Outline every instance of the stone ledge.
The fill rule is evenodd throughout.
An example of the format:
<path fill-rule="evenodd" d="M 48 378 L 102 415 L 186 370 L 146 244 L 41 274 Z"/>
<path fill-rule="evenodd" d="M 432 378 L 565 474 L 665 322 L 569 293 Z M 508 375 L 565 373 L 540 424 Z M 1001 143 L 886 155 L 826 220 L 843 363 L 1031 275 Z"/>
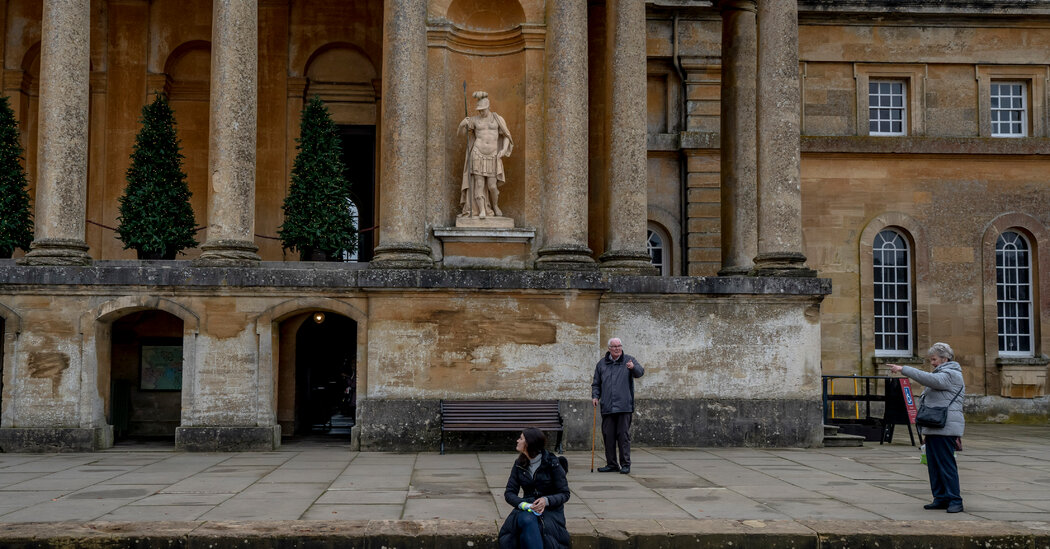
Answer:
<path fill-rule="evenodd" d="M 18 266 L 11 260 L 0 260 L 0 286 L 6 286 L 5 294 L 18 293 L 17 286 L 97 286 L 207 288 L 306 288 L 374 290 L 383 289 L 591 290 L 618 293 L 685 294 L 735 294 L 823 296 L 831 293 L 831 279 L 760 277 L 672 277 L 615 275 L 592 271 L 530 270 L 408 269 L 367 269 L 358 264 L 298 262 L 263 262 L 257 267 L 198 267 L 187 261 L 97 261 L 86 267 L 51 266 Z"/>
<path fill-rule="evenodd" d="M 801 153 L 891 154 L 932 155 L 950 154 L 955 155 L 1050 155 L 1050 139 L 1040 138 L 944 137 L 884 137 L 862 136 L 802 136 L 801 141 Z"/>
<path fill-rule="evenodd" d="M 643 519 L 634 520 L 568 519 L 568 526 L 574 547 L 610 549 L 684 547 L 743 547 L 828 549 L 883 546 L 904 549 L 1046 547 L 1050 540 L 1050 523 L 1015 523 L 1000 521 L 952 521 L 950 530 L 943 521 L 860 521 L 838 520 L 817 521 L 793 520 Z M 501 521 L 417 520 L 362 520 L 346 521 L 100 522 L 20 523 L 0 524 L 0 545 L 10 549 L 84 547 L 102 549 L 130 547 L 197 547 L 222 548 L 307 546 L 320 548 L 352 546 L 433 549 L 440 547 L 495 547 Z"/>

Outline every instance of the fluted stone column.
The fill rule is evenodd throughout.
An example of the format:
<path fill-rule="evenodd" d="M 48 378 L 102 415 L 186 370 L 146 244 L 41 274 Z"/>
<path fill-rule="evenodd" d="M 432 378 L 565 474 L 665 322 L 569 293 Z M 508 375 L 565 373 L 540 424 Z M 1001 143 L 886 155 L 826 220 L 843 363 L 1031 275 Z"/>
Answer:
<path fill-rule="evenodd" d="M 90 263 L 85 240 L 89 96 L 89 24 L 90 0 L 44 0 L 43 7 L 39 99 L 39 115 L 35 237 L 28 254 L 19 262 L 28 265 L 81 265 Z"/>
<path fill-rule="evenodd" d="M 608 165 L 608 194 L 606 202 L 606 250 L 600 258 L 602 269 L 639 274 L 657 274 L 657 269 L 652 264 L 646 248 L 647 236 L 647 123 L 646 118 L 647 70 L 645 0 L 607 0 L 608 46 L 611 50 L 608 62 L 609 88 L 607 140 L 609 144 L 607 159 Z"/>
<path fill-rule="evenodd" d="M 545 96 L 547 100 L 544 153 L 546 192 L 544 200 L 544 244 L 538 251 L 537 268 L 585 269 L 595 267 L 588 244 L 588 171 L 586 159 L 588 155 L 587 0 L 547 0 L 547 15 Z"/>
<path fill-rule="evenodd" d="M 259 263 L 258 247 L 254 244 L 257 106 L 258 86 L 258 0 L 213 0 L 210 99 L 209 195 L 207 240 L 201 247 L 202 253 L 196 262 L 203 265 L 253 265 Z"/>
<path fill-rule="evenodd" d="M 803 253 L 800 176 L 800 99 L 798 56 L 797 0 L 758 0 L 758 31 L 759 37 L 757 91 L 758 195 L 758 252 L 753 273 L 759 276 L 816 276 L 815 272 L 806 266 L 806 258 Z"/>
<path fill-rule="evenodd" d="M 426 65 L 426 2 L 415 0 L 385 0 L 384 7 L 382 78 L 383 94 L 382 98 L 380 228 L 379 241 L 371 267 L 424 268 L 433 265 L 430 247 L 426 245 L 425 218 L 427 78 Z"/>
<path fill-rule="evenodd" d="M 757 52 L 756 5 L 755 0 L 721 0 L 718 5 L 722 16 L 722 55 L 720 139 L 721 143 L 720 164 L 721 194 L 721 268 L 719 276 L 739 276 L 749 274 L 753 266 L 753 259 L 757 253 L 757 235 L 756 198 L 757 190 L 756 157 L 756 94 Z"/>

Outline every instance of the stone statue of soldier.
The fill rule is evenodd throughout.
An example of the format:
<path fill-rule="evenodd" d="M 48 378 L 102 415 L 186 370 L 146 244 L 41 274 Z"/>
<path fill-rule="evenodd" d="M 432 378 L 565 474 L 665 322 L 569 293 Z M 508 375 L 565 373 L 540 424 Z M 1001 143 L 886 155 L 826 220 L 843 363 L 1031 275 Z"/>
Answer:
<path fill-rule="evenodd" d="M 499 189 L 505 182 L 505 176 L 502 159 L 510 156 L 513 149 L 512 137 L 503 118 L 489 109 L 488 93 L 483 91 L 475 91 L 472 96 L 477 100 L 476 108 L 477 114 L 463 119 L 456 130 L 461 134 L 466 132 L 468 139 L 461 185 L 461 202 L 462 210 L 458 217 L 474 217 L 483 218 L 503 215 L 498 205 Z"/>

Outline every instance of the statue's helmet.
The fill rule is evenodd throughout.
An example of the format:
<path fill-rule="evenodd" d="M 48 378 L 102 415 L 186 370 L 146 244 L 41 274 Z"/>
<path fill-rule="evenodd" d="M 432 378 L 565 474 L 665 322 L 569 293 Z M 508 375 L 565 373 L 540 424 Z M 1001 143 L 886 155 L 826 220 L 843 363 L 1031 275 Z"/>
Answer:
<path fill-rule="evenodd" d="M 473 97 L 477 99 L 476 110 L 481 110 L 489 108 L 490 104 L 488 97 L 488 93 L 483 91 L 477 91 L 473 93 Z"/>

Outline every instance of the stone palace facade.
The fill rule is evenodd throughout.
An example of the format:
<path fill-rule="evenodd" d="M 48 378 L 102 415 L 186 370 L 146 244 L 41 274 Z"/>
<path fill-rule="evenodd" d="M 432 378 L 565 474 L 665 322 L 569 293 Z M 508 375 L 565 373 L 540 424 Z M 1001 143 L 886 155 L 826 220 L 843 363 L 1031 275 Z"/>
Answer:
<path fill-rule="evenodd" d="M 635 442 L 658 445 L 818 445 L 822 435 L 821 374 L 877 374 L 885 362 L 918 362 L 933 341 L 949 341 L 965 369 L 970 413 L 999 420 L 1047 416 L 1044 320 L 1050 312 L 1046 265 L 1050 203 L 1047 185 L 1050 2 L 923 2 L 790 0 L 0 0 L 4 91 L 20 123 L 35 214 L 32 250 L 0 262 L 0 319 L 3 333 L 0 450 L 104 449 L 125 436 L 163 436 L 187 450 L 272 449 L 285 437 L 314 432 L 336 413 L 353 420 L 353 443 L 364 449 L 436 449 L 441 399 L 559 399 L 569 448 L 590 442 L 590 376 L 608 338 L 617 337 L 647 367 L 637 391 Z M 142 106 L 163 91 L 174 109 L 202 245 L 174 261 L 140 261 L 114 237 L 118 205 Z M 304 102 L 315 95 L 324 100 L 341 134 L 361 235 L 361 249 L 343 262 L 302 262 L 277 241 Z M 457 222 L 466 143 L 456 130 L 475 90 L 485 90 L 515 141 L 498 202 L 511 227 L 476 227 Z"/>

